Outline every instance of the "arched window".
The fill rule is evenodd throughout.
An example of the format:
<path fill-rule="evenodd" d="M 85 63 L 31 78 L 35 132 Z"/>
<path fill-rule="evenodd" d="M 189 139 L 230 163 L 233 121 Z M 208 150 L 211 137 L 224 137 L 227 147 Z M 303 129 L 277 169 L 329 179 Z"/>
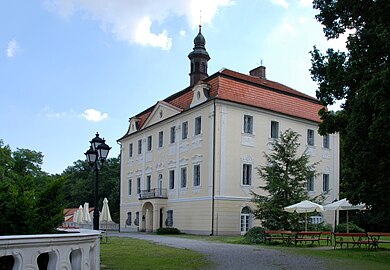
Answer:
<path fill-rule="evenodd" d="M 206 72 L 206 65 L 203 61 L 201 64 L 201 72 Z"/>
<path fill-rule="evenodd" d="M 247 206 L 246 206 L 242 208 L 240 218 L 241 222 L 240 226 L 241 230 L 241 234 L 244 234 L 250 229 L 251 225 L 251 211 L 249 207 Z"/>

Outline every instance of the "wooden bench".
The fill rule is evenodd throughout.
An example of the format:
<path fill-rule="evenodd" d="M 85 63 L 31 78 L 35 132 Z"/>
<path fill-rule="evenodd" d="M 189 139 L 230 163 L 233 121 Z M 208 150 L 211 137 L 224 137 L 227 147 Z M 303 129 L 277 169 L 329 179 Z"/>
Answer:
<path fill-rule="evenodd" d="M 280 230 L 266 230 L 265 233 L 265 237 L 264 241 L 266 244 L 268 240 L 268 243 L 271 243 L 273 241 L 281 240 L 282 242 L 288 244 L 286 245 L 290 245 L 293 239 L 293 233 L 292 231 Z"/>
<path fill-rule="evenodd" d="M 361 247 L 361 245 L 366 245 L 368 248 L 370 245 L 370 240 L 367 235 L 366 233 L 334 233 L 334 248 L 335 250 L 338 244 L 339 244 L 341 249 L 343 245 L 343 244 L 347 244 L 347 248 L 349 244 L 352 244 L 352 248 L 356 246 Z"/>
<path fill-rule="evenodd" d="M 294 239 L 293 240 L 296 246 L 298 242 L 302 243 L 311 242 L 311 244 L 315 244 L 313 243 L 316 242 L 319 244 L 320 239 L 321 235 L 322 232 L 318 231 L 299 231 L 301 232 L 297 232 Z"/>
<path fill-rule="evenodd" d="M 380 239 L 381 236 L 390 237 L 390 232 L 368 232 L 367 235 L 370 242 L 370 247 L 374 248 L 376 251 L 376 248 L 378 248 L 380 243 L 390 243 L 390 240 Z"/>
<path fill-rule="evenodd" d="M 329 242 L 331 246 L 332 244 L 332 237 L 333 233 L 330 231 L 324 231 L 320 233 L 322 234 L 321 235 L 319 240 L 322 241 L 320 240 L 326 241 L 327 245 L 329 245 Z"/>

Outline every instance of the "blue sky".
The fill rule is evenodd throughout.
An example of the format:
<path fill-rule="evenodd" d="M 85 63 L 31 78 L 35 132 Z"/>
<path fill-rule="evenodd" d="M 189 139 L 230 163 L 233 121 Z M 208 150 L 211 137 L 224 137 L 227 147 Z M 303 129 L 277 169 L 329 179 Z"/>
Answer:
<path fill-rule="evenodd" d="M 84 154 L 97 131 L 112 148 L 110 157 L 118 156 L 120 147 L 115 141 L 127 132 L 129 118 L 168 96 L 187 87 L 189 83 L 189 61 L 187 56 L 193 47 L 193 40 L 197 33 L 201 9 L 202 32 L 206 39 L 206 48 L 211 57 L 209 64 L 209 76 L 224 67 L 246 74 L 261 63 L 267 67 L 267 79 L 282 83 L 307 94 L 315 96 L 316 84 L 310 79 L 310 51 L 314 45 L 323 50 L 329 47 L 345 51 L 345 37 L 328 42 L 324 37 L 322 27 L 314 18 L 317 11 L 312 9 L 311 1 L 305 0 L 189 0 L 153 1 L 119 0 L 38 0 L 34 1 L 16 0 L 5 0 L 0 2 L 0 89 L 1 95 L 0 118 L 0 138 L 13 149 L 26 148 L 42 152 L 44 156 L 43 169 L 49 173 L 60 173 L 78 159 L 85 159 Z"/>

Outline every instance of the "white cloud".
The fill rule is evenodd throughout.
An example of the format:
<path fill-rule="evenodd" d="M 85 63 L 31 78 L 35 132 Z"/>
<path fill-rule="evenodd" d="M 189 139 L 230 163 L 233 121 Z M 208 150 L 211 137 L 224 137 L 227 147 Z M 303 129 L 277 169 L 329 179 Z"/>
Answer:
<path fill-rule="evenodd" d="M 210 23 L 220 7 L 227 6 L 235 3 L 231 0 L 197 0 L 185 1 L 181 0 L 161 1 L 139 1 L 117 0 L 43 0 L 45 5 L 48 10 L 59 13 L 63 17 L 68 18 L 73 15 L 81 12 L 87 15 L 87 18 L 99 21 L 104 29 L 108 29 L 116 36 L 118 40 L 123 40 L 132 43 L 143 45 L 147 45 L 164 49 L 169 49 L 172 44 L 172 40 L 169 36 L 168 30 L 163 28 L 165 19 L 173 16 L 186 18 L 190 26 L 194 27 L 200 23 L 200 10 L 202 15 L 202 24 Z M 163 30 L 154 30 L 153 25 L 157 25 Z"/>
<path fill-rule="evenodd" d="M 297 31 L 287 18 L 283 19 L 283 20 L 280 25 L 276 27 L 274 31 L 272 31 L 268 38 L 271 44 L 279 43 L 283 43 L 287 41 L 292 38 L 295 38 L 297 35 Z"/>
<path fill-rule="evenodd" d="M 182 36 L 185 36 L 186 35 L 186 31 L 184 30 L 180 30 L 179 34 Z"/>
<path fill-rule="evenodd" d="M 11 58 L 15 56 L 15 53 L 19 51 L 20 49 L 19 45 L 18 44 L 15 40 L 10 40 L 12 41 L 9 41 L 6 52 L 7 57 Z"/>
<path fill-rule="evenodd" d="M 152 21 L 151 21 L 150 17 L 146 17 L 142 19 L 138 25 L 135 35 L 136 42 L 137 42 L 142 45 L 150 45 L 153 47 L 160 47 L 165 50 L 169 50 L 171 48 L 172 44 L 172 39 L 168 37 L 167 31 L 165 30 L 161 33 L 157 35 L 152 33 L 150 30 L 151 30 Z"/>
<path fill-rule="evenodd" d="M 272 3 L 285 8 L 288 8 L 289 4 L 286 0 L 271 0 Z"/>
<path fill-rule="evenodd" d="M 313 0 L 299 0 L 299 4 L 305 7 L 311 7 L 312 5 Z"/>
<path fill-rule="evenodd" d="M 81 116 L 85 118 L 85 119 L 89 121 L 98 122 L 108 118 L 108 114 L 106 113 L 101 113 L 101 112 L 94 109 L 88 109 L 84 111 L 84 112 Z"/>

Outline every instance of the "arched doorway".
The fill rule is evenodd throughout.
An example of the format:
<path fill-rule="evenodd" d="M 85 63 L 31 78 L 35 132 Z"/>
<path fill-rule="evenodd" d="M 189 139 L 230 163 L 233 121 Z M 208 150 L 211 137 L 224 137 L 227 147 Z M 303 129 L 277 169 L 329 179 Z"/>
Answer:
<path fill-rule="evenodd" d="M 251 227 L 252 224 L 251 223 L 252 219 L 251 214 L 251 209 L 247 206 L 246 206 L 241 209 L 240 218 L 240 228 L 241 234 L 245 234 Z"/>
<path fill-rule="evenodd" d="M 145 202 L 142 209 L 142 230 L 148 232 L 153 232 L 153 204 L 149 202 Z"/>

